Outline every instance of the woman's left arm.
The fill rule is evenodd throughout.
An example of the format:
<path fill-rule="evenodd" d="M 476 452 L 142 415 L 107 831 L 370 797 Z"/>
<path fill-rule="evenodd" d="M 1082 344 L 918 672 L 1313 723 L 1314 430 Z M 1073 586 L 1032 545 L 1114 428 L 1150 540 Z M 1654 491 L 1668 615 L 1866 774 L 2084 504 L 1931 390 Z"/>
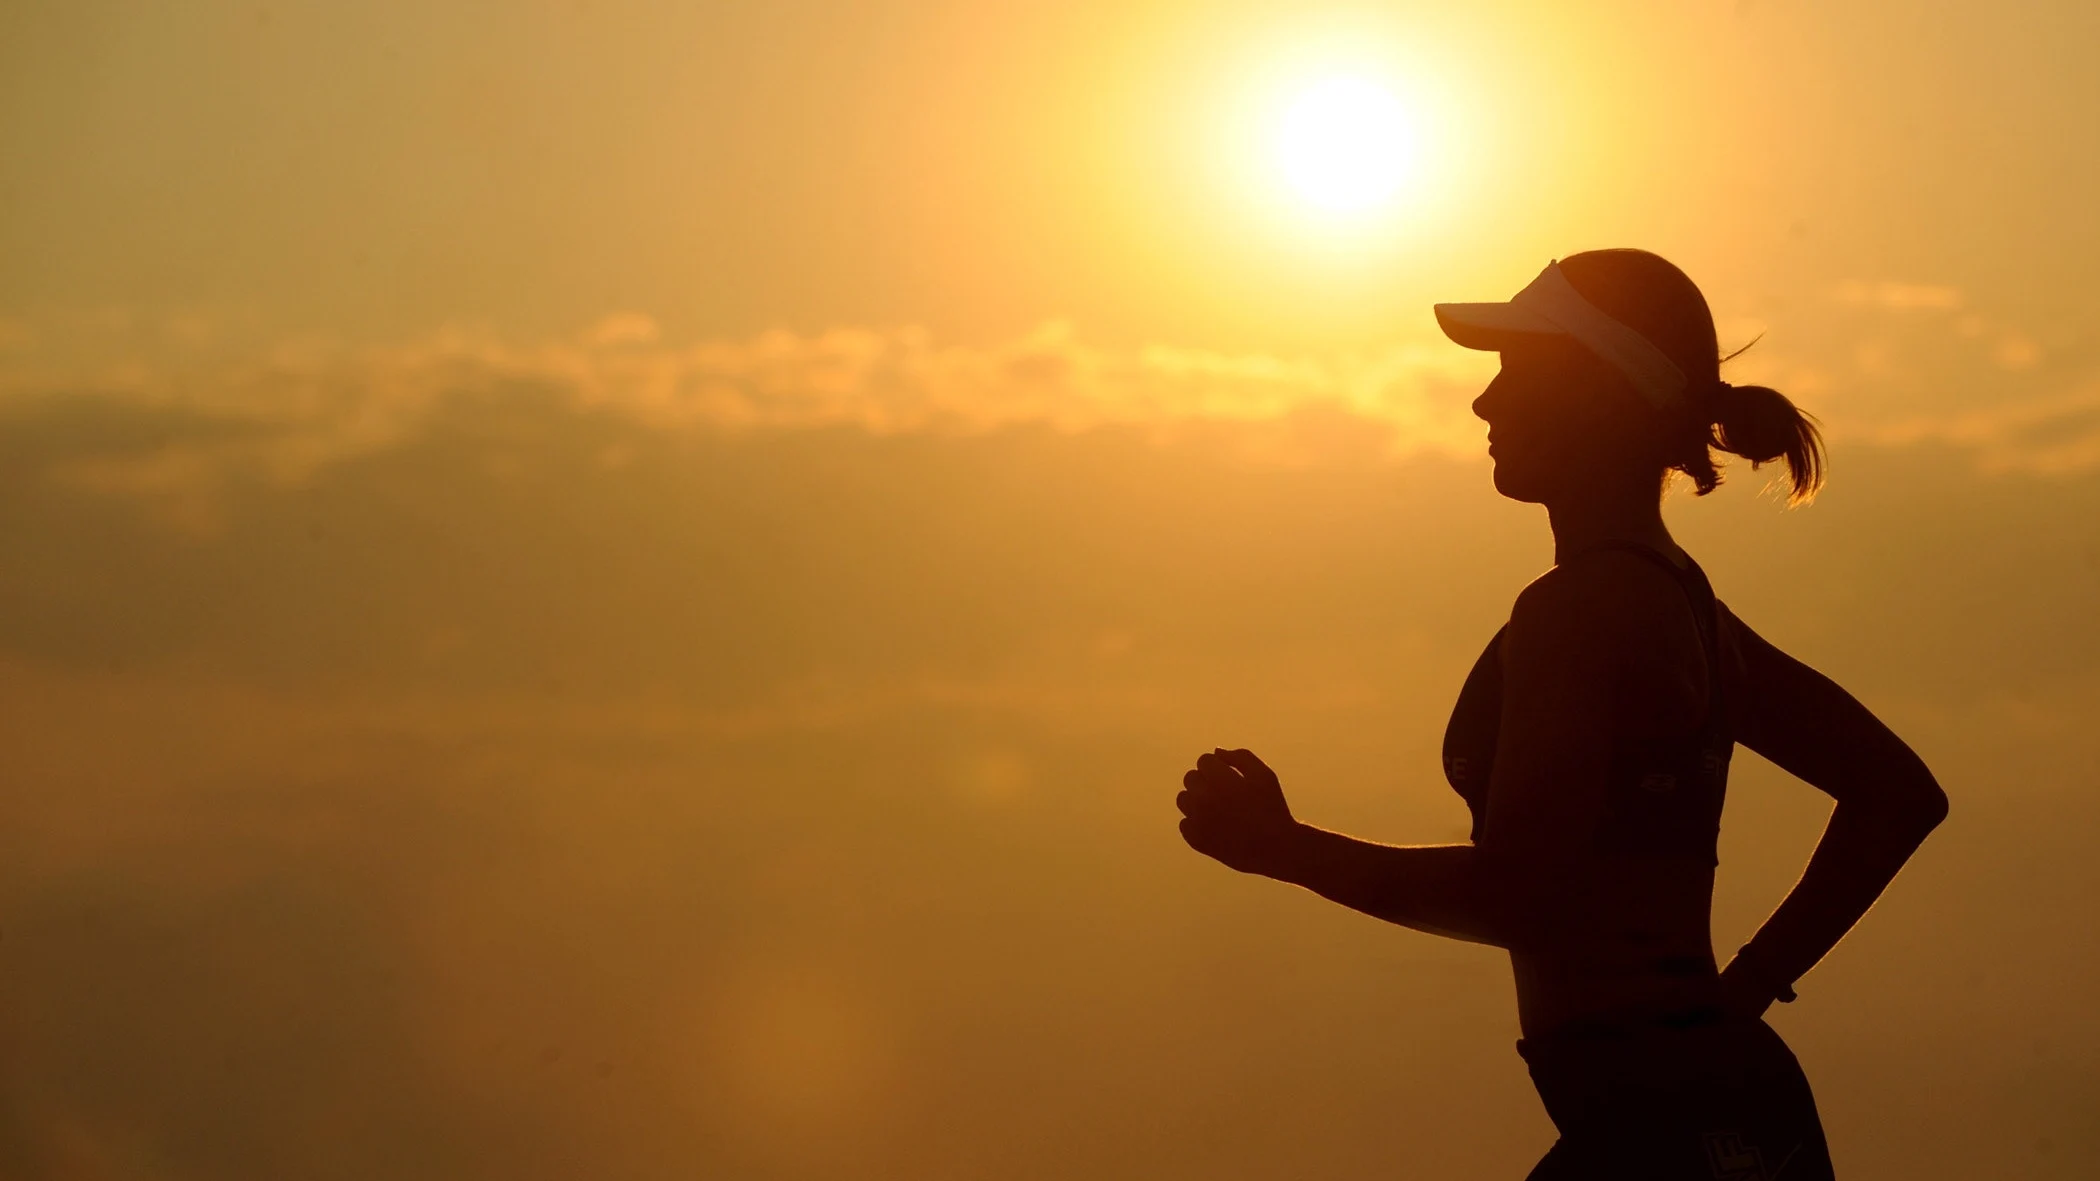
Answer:
<path fill-rule="evenodd" d="M 1827 677 L 1771 645 L 1732 614 L 1725 614 L 1730 653 L 1737 662 L 1736 725 L 1741 743 L 1832 797 L 1837 804 L 1801 879 L 1722 974 L 1733 1004 L 1744 1012 L 1761 1012 L 1774 998 L 1792 1000 L 1792 983 L 1828 954 L 1875 903 L 1924 840 L 1948 814 L 1947 796 L 1923 761 L 1865 706 Z"/>

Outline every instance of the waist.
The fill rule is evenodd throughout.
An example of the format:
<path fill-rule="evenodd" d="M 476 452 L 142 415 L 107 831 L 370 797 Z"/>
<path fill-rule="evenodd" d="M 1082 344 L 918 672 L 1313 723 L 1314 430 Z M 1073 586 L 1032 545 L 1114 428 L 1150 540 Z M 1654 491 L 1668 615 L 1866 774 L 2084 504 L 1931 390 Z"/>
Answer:
<path fill-rule="evenodd" d="M 1670 1035 L 1717 1028 L 1731 1021 L 1726 1011 L 1718 1005 L 1699 1005 L 1686 1008 L 1642 1014 L 1584 1017 L 1565 1020 L 1544 1031 L 1520 1038 L 1515 1046 L 1528 1063 L 1554 1058 L 1612 1052 L 1653 1042 L 1673 1040 Z"/>
<path fill-rule="evenodd" d="M 1671 955 L 1659 949 L 1618 948 L 1619 955 L 1599 955 L 1595 947 L 1579 958 L 1512 955 L 1521 1028 L 1526 1035 L 1608 1037 L 1648 1030 L 1694 1028 L 1718 1012 L 1721 996 L 1718 971 L 1710 950 Z"/>

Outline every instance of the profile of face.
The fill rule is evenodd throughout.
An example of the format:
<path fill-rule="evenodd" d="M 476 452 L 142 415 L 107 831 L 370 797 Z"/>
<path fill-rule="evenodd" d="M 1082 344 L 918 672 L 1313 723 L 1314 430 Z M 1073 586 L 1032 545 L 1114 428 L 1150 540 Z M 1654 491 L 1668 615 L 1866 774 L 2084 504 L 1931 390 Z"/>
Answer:
<path fill-rule="evenodd" d="M 1579 497 L 1656 486 L 1661 470 L 1661 418 L 1640 400 L 1623 377 L 1570 338 L 1545 336 L 1513 338 L 1500 352 L 1501 370 L 1472 404 L 1473 412 L 1487 423 L 1495 486 L 1501 494 L 1522 502 L 1549 504 Z"/>

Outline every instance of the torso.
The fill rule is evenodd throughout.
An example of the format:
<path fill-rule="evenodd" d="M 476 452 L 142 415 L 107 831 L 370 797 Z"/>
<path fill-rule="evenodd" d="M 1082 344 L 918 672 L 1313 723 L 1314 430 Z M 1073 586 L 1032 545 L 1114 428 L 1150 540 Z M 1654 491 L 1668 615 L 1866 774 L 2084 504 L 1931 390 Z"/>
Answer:
<path fill-rule="evenodd" d="M 1590 831 L 1568 835 L 1583 844 L 1585 870 L 1564 902 L 1567 933 L 1552 949 L 1512 953 L 1522 1025 L 1527 1037 L 1583 1025 L 1667 1021 L 1716 1005 L 1719 986 L 1709 930 L 1717 835 L 1732 740 L 1720 648 L 1727 617 L 1695 564 L 1680 566 L 1657 551 L 1627 543 L 1595 548 L 1631 551 L 1677 582 L 1686 611 L 1663 611 L 1640 659 L 1648 663 L 1615 694 L 1612 770 L 1603 808 Z M 1499 632 L 1468 677 L 1451 717 L 1444 746 L 1446 777 L 1470 808 L 1475 843 L 1493 839 L 1484 825 L 1500 726 L 1501 674 Z M 1640 567 L 1629 564 L 1629 577 L 1650 577 Z"/>

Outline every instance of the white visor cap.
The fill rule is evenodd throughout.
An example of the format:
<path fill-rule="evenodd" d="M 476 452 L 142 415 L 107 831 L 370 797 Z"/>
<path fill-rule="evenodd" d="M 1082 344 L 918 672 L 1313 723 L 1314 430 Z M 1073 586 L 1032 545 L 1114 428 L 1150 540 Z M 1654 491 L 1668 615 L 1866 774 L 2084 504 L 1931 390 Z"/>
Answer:
<path fill-rule="evenodd" d="M 1683 401 L 1687 380 L 1680 368 L 1647 338 L 1590 303 L 1570 284 L 1555 259 L 1526 287 L 1506 303 L 1440 303 L 1433 306 L 1439 325 L 1452 340 L 1467 348 L 1498 351 L 1512 334 L 1553 335 L 1571 338 L 1625 376 L 1637 392 L 1656 409 L 1671 409 Z"/>

